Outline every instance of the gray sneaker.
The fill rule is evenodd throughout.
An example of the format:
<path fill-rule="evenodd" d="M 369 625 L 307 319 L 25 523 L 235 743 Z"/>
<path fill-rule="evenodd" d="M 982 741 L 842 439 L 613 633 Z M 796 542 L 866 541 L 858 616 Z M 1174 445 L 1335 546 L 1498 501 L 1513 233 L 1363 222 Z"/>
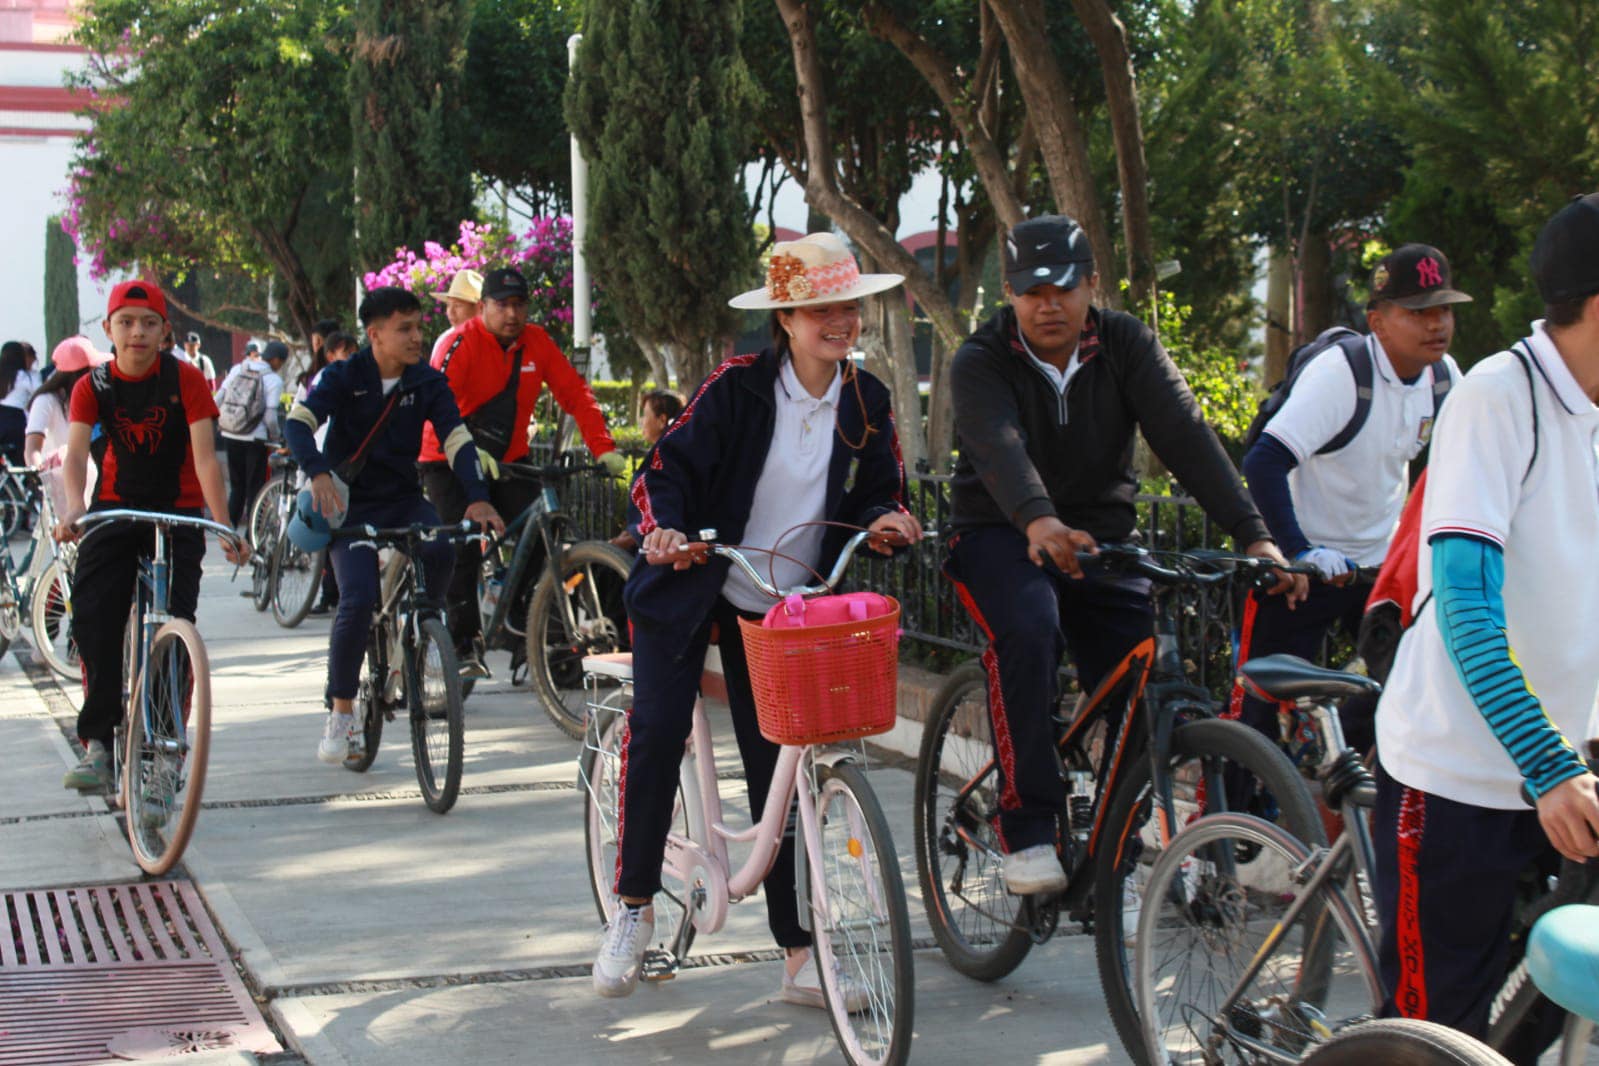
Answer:
<path fill-rule="evenodd" d="M 63 787 L 82 791 L 108 791 L 113 787 L 112 763 L 110 751 L 102 741 L 92 740 L 87 743 L 85 751 L 79 762 L 64 775 Z"/>

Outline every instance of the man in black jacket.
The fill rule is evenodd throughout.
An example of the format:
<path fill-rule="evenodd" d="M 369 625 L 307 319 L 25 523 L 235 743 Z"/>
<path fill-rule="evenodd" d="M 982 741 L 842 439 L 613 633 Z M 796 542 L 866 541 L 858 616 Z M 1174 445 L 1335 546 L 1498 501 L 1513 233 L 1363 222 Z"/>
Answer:
<path fill-rule="evenodd" d="M 1110 669 L 1153 628 L 1148 579 L 1083 571 L 1076 556 L 1093 552 L 1098 541 L 1125 541 L 1135 535 L 1134 434 L 1141 430 L 1155 452 L 1211 517 L 1251 554 L 1283 561 L 1251 499 L 1177 368 L 1148 328 L 1128 314 L 1091 307 L 1088 294 L 1098 281 L 1085 231 L 1068 216 L 1044 216 L 1014 226 L 1004 248 L 1007 306 L 969 337 L 954 357 L 952 380 L 959 453 L 953 484 L 948 574 L 991 645 L 983 660 L 990 674 L 991 712 L 1001 783 L 999 832 L 1008 890 L 1022 894 L 1061 891 L 1067 882 L 1056 852 L 1057 816 L 1065 804 L 1064 786 L 1050 750 L 1060 656 L 1070 649 L 1082 691 L 1090 693 Z M 1296 602 L 1307 591 L 1303 578 L 1284 579 L 1280 588 Z"/>

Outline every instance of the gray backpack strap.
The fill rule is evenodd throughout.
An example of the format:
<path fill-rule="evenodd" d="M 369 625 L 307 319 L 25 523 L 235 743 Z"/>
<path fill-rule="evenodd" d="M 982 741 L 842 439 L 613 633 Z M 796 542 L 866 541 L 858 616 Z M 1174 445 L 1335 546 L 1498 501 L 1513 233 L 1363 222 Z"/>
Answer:
<path fill-rule="evenodd" d="M 1354 378 L 1355 388 L 1355 409 L 1349 421 L 1333 438 L 1317 450 L 1316 454 L 1323 455 L 1338 451 L 1349 444 L 1358 434 L 1368 419 L 1373 402 L 1374 390 L 1374 368 L 1372 355 L 1365 335 L 1343 336 L 1336 343 L 1343 354 Z"/>

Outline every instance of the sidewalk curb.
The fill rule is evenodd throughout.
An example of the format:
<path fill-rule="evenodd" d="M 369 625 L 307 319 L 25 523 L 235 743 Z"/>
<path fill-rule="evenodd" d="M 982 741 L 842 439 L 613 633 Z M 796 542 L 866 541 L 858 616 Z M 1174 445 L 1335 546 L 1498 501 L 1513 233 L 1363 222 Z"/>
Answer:
<path fill-rule="evenodd" d="M 284 972 L 273 954 L 223 882 L 223 878 L 210 869 L 199 849 L 192 849 L 183 860 L 191 882 L 211 912 L 225 939 L 232 942 L 239 954 L 238 961 L 259 990 L 264 992 L 287 983 Z"/>
<path fill-rule="evenodd" d="M 308 1062 L 321 1066 L 350 1066 L 349 1060 L 342 1055 L 335 1044 L 323 1035 L 320 1022 L 312 1016 L 310 1009 L 303 1002 L 294 999 L 284 1000 L 274 999 L 266 1006 L 277 1030 L 294 1051 Z"/>

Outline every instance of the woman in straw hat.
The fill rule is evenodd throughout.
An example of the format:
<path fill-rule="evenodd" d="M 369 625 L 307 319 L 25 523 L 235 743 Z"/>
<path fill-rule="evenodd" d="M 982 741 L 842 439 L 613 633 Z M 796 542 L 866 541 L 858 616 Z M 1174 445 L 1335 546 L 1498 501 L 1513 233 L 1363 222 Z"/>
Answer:
<path fill-rule="evenodd" d="M 759 735 L 738 619 L 759 617 L 772 603 L 724 558 L 692 567 L 676 552 L 690 530 L 713 527 L 722 541 L 771 550 L 790 527 L 823 519 L 897 531 L 915 541 L 921 529 L 903 505 L 904 476 L 888 389 L 848 360 L 861 330 L 861 298 L 899 286 L 901 275 L 863 275 L 840 239 L 824 232 L 774 246 L 765 286 L 730 300 L 737 309 L 771 309 L 773 346 L 756 355 L 734 356 L 715 369 L 657 444 L 632 487 L 632 499 L 642 552 L 624 591 L 633 631 L 634 700 L 624 740 L 618 842 L 617 907 L 594 967 L 595 990 L 608 997 L 630 994 L 654 930 L 653 910 L 685 741 L 713 627 L 719 631 L 722 666 L 754 818 L 760 818 L 780 748 Z M 779 988 L 783 1000 L 822 1007 L 819 979 L 809 962 L 811 937 L 801 924 L 794 886 L 794 840 L 789 836 L 764 883 L 770 929 L 788 955 Z M 835 555 L 842 538 L 813 525 L 782 539 L 781 553 L 818 569 Z M 808 583 L 809 570 L 799 563 L 774 557 L 772 580 L 779 588 Z"/>

